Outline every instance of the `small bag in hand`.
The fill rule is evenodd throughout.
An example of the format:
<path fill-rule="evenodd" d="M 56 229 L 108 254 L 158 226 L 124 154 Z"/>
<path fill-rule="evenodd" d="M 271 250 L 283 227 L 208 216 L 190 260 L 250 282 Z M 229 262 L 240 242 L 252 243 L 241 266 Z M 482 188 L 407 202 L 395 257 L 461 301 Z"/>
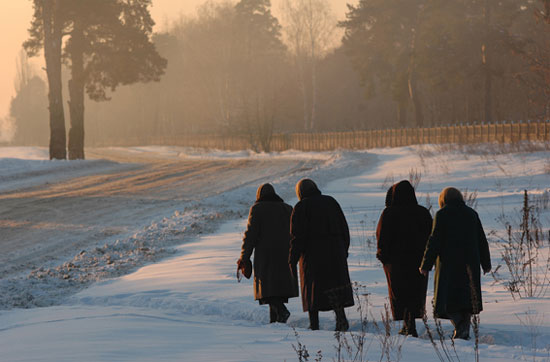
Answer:
<path fill-rule="evenodd" d="M 249 280 L 252 274 L 252 264 L 250 260 L 249 259 L 244 261 L 240 259 L 237 262 L 237 272 L 236 274 L 238 282 L 240 282 L 242 278 L 241 274 L 245 276 Z"/>

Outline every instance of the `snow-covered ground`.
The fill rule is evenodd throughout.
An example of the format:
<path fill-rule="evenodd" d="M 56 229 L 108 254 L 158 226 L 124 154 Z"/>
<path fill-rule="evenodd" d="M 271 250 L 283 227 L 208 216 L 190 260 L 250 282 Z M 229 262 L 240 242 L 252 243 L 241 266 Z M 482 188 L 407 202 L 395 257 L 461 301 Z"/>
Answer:
<path fill-rule="evenodd" d="M 291 152 L 269 155 L 249 155 L 244 152 L 231 153 L 207 152 L 178 148 L 149 147 L 145 148 L 116 148 L 87 150 L 90 161 L 47 161 L 46 149 L 0 149 L 0 154 L 7 153 L 9 158 L 0 159 L 0 166 L 5 163 L 3 177 L 9 181 L 0 197 L 0 278 L 0 308 L 56 305 L 66 296 L 98 280 L 123 275 L 146 263 L 158 260 L 173 252 L 172 246 L 191 240 L 200 234 L 213 232 L 221 221 L 246 216 L 258 184 L 269 180 L 282 187 L 283 193 L 291 194 L 295 182 L 305 175 L 314 174 L 324 181 L 356 171 L 349 163 L 359 166 L 369 161 L 368 157 L 343 153 L 314 153 L 310 154 Z M 334 176 L 329 170 L 339 170 Z"/>
<path fill-rule="evenodd" d="M 319 350 L 326 361 L 335 357 L 334 318 L 330 313 L 321 313 L 321 331 L 307 331 L 308 320 L 297 297 L 289 302 L 291 314 L 288 325 L 268 324 L 268 308 L 253 301 L 251 280 L 236 283 L 235 272 L 247 210 L 254 200 L 256 186 L 263 182 L 272 182 L 287 202 L 296 203 L 292 188 L 298 179 L 307 176 L 319 181 L 322 191 L 335 197 L 344 208 L 352 234 L 350 261 L 351 280 L 362 284 L 361 291 L 367 293 L 369 320 L 378 319 L 387 299 L 387 289 L 383 272 L 375 257 L 374 229 L 383 205 L 386 190 L 390 183 L 414 176 L 419 182 L 417 193 L 420 203 L 437 209 L 437 195 L 442 188 L 452 185 L 477 195 L 477 209 L 491 241 L 493 266 L 502 264 L 498 239 L 504 228 L 502 215 L 515 222 L 522 205 L 524 188 L 543 203 L 550 186 L 549 152 L 486 154 L 471 154 L 429 146 L 350 152 L 316 153 L 288 152 L 274 155 L 201 151 L 167 147 L 97 150 L 88 153 L 97 159 L 79 162 L 43 161 L 48 155 L 41 149 L 0 149 L 1 204 L 11 196 L 31 204 L 57 197 L 54 185 L 64 184 L 62 198 L 75 186 L 70 180 L 77 179 L 78 185 L 102 176 L 142 170 L 133 161 L 156 166 L 170 164 L 160 180 L 191 162 L 201 170 L 197 179 L 170 179 L 177 185 L 193 181 L 198 198 L 178 193 L 178 188 L 155 182 L 143 191 L 109 193 L 102 189 L 101 198 L 140 199 L 145 210 L 138 220 L 111 234 L 89 225 L 95 219 L 108 224 L 110 219 L 127 218 L 133 214 L 125 208 L 104 208 L 101 215 L 90 210 L 88 222 L 84 216 L 70 229 L 89 236 L 51 260 L 3 273 L 0 287 L 0 361 L 297 361 L 295 331 L 313 359 Z M 490 276 L 483 276 L 484 309 L 481 315 L 480 342 L 480 360 L 550 360 L 550 291 L 544 297 L 516 300 Z M 421 322 L 417 322 L 421 338 L 395 338 L 395 343 L 402 344 L 401 361 L 430 361 L 438 358 Z M 381 353 L 380 339 L 383 335 L 369 322 L 367 335 L 368 359 L 379 361 Z M 455 349 L 461 361 L 474 360 L 474 341 L 456 341 Z M 49 225 L 58 232 L 45 235 L 43 243 L 55 243 L 50 239 L 64 234 L 56 225 L 68 227 L 60 220 Z M 354 334 L 360 330 L 359 314 L 353 307 L 348 312 Z M 3 231 L 16 227 L 4 209 L 0 226 Z M 222 173 L 223 182 L 207 176 L 210 167 Z M 129 187 L 152 172 L 141 173 L 124 184 Z M 548 210 L 543 210 L 542 221 L 546 229 L 550 223 Z M 219 187 L 219 192 L 206 192 L 198 185 Z M 453 330 L 449 322 L 442 321 L 446 334 Z M 36 222 L 36 226 L 41 233 L 46 226 Z M 40 308 L 17 309 L 16 307 L 48 306 Z"/>

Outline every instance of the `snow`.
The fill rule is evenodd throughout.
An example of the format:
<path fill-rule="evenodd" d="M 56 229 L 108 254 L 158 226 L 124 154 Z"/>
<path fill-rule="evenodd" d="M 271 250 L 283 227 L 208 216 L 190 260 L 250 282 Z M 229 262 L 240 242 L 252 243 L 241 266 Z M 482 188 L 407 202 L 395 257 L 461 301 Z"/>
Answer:
<path fill-rule="evenodd" d="M 96 174 L 100 172 L 107 172 L 112 169 L 121 166 L 108 161 L 103 160 L 85 161 L 73 161 L 57 160 L 49 161 L 49 156 L 47 148 L 33 147 L 0 147 L 0 192 L 7 192 L 14 191 L 18 189 L 31 187 L 87 175 Z"/>
<path fill-rule="evenodd" d="M 167 158 L 204 159 L 212 160 L 217 159 L 225 160 L 230 159 L 299 159 L 311 160 L 314 159 L 321 160 L 325 160 L 330 158 L 335 154 L 326 152 L 304 152 L 292 150 L 268 153 L 262 152 L 255 152 L 250 150 L 234 151 L 223 151 L 219 150 L 203 149 L 184 147 L 162 146 L 146 146 L 142 147 L 132 147 L 124 148 L 125 152 L 130 152 L 136 154 L 155 154 L 160 157 Z M 116 150 L 121 148 L 112 148 Z"/>
<path fill-rule="evenodd" d="M 437 209 L 437 197 L 442 188 L 450 185 L 477 193 L 477 208 L 491 243 L 493 266 L 501 264 L 498 239 L 503 230 L 501 214 L 512 220 L 521 208 L 524 188 L 539 196 L 549 191 L 548 151 L 504 153 L 465 153 L 457 149 L 443 149 L 434 145 L 352 152 L 307 153 L 292 151 L 272 155 L 243 152 L 204 151 L 171 147 L 143 147 L 103 150 L 97 154 L 115 153 L 122 159 L 194 160 L 220 162 L 238 162 L 258 158 L 262 162 L 256 178 L 230 183 L 223 192 L 210 194 L 200 199 L 184 199 L 168 208 L 163 204 L 149 210 L 149 221 L 112 236 L 106 236 L 78 250 L 69 250 L 55 260 L 0 279 L 0 356 L 0 361 L 269 361 L 298 360 L 293 348 L 296 343 L 295 330 L 312 357 L 321 349 L 324 361 L 335 356 L 334 315 L 321 312 L 321 331 L 309 331 L 307 314 L 302 312 L 299 298 L 291 299 L 288 306 L 292 314 L 287 325 L 268 323 L 268 310 L 254 301 L 251 280 L 235 281 L 235 270 L 248 209 L 254 199 L 256 187 L 263 182 L 272 182 L 287 202 L 296 203 L 292 187 L 299 178 L 309 176 L 320 183 L 322 191 L 335 197 L 344 209 L 352 235 L 349 263 L 352 280 L 361 284 L 368 297 L 370 319 L 378 319 L 387 299 L 387 287 L 382 269 L 375 257 L 374 229 L 383 206 L 386 191 L 389 184 L 416 174 L 420 179 L 417 194 L 420 203 Z M 529 360 L 544 361 L 550 359 L 549 296 L 516 300 L 489 276 L 483 276 L 484 311 L 480 314 L 480 360 L 499 361 Z M 131 163 L 97 159 L 75 163 L 60 161 L 46 162 L 41 149 L 0 149 L 2 175 L 17 181 L 32 170 L 31 185 L 37 187 L 45 182 L 60 183 L 75 177 L 81 178 L 135 168 Z M 401 338 L 401 361 L 426 361 L 438 359 L 420 321 L 416 321 L 422 338 Z M 380 360 L 380 332 L 370 323 L 367 334 L 368 360 Z M 455 347 L 461 361 L 475 359 L 473 341 L 457 341 Z M 359 313 L 353 308 L 347 308 L 352 330 L 356 334 L 360 328 Z M 303 162 L 285 172 L 272 172 L 275 164 L 292 160 Z M 104 218 L 123 218 L 128 211 L 117 210 Z M 546 209 L 542 215 L 545 228 L 549 223 L 549 213 Z M 442 320 L 445 333 L 450 334 L 453 326 Z M 49 173 L 48 169 L 63 170 L 55 173 Z M 400 326 L 394 323 L 394 335 Z M 9 161 L 18 167 L 8 167 Z"/>

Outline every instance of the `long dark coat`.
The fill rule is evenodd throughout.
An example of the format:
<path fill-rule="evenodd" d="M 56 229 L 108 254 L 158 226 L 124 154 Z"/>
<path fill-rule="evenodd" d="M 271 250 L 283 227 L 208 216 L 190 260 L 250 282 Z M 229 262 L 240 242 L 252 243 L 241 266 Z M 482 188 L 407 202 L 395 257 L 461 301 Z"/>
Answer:
<path fill-rule="evenodd" d="M 354 305 L 353 292 L 350 280 L 347 261 L 350 239 L 348 226 L 344 215 L 338 203 L 333 197 L 323 195 L 316 187 L 302 193 L 301 199 L 294 208 L 291 220 L 291 247 L 289 262 L 294 267 L 299 260 L 302 301 L 304 311 L 327 311 Z"/>
<path fill-rule="evenodd" d="M 396 184 L 393 188 L 393 199 L 380 217 L 377 229 L 377 258 L 382 262 L 386 276 L 392 313 L 394 320 L 403 320 L 407 311 L 415 318 L 420 318 L 424 315 L 428 279 L 419 273 L 419 268 L 432 226 L 432 217 L 428 210 L 422 206 L 418 205 L 412 185 L 408 181 Z"/>
<path fill-rule="evenodd" d="M 290 219 L 293 208 L 274 195 L 261 198 L 250 209 L 247 228 L 243 240 L 241 256 L 241 260 L 249 260 L 254 250 L 254 261 L 253 265 L 254 275 L 254 290 L 255 300 L 259 300 L 262 304 L 267 299 L 274 297 L 279 297 L 284 299 L 298 296 L 298 285 L 297 280 L 292 274 L 288 264 L 290 233 Z"/>
<path fill-rule="evenodd" d="M 430 271 L 435 262 L 436 268 L 434 279 L 434 315 L 440 318 L 449 318 L 448 313 L 457 312 L 466 312 L 477 314 L 482 310 L 482 300 L 480 282 L 480 264 L 485 270 L 490 270 L 491 266 L 489 247 L 481 222 L 477 213 L 462 201 L 456 201 L 446 205 L 437 212 L 434 221 L 433 230 L 426 248 L 421 268 Z"/>

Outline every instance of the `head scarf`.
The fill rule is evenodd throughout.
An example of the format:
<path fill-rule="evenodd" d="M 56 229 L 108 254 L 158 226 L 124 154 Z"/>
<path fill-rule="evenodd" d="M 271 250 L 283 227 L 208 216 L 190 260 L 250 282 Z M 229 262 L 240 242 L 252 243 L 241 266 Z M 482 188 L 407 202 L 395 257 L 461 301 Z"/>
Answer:
<path fill-rule="evenodd" d="M 305 178 L 299 181 L 296 185 L 296 194 L 299 200 L 316 195 L 320 195 L 321 193 L 316 184 L 310 179 Z"/>
<path fill-rule="evenodd" d="M 418 205 L 416 197 L 414 188 L 408 180 L 403 180 L 393 186 L 392 206 Z"/>
<path fill-rule="evenodd" d="M 267 183 L 266 184 L 262 184 L 257 190 L 256 197 L 256 202 L 265 201 L 278 201 L 282 202 L 284 200 L 276 194 L 274 187 L 271 184 Z"/>
<path fill-rule="evenodd" d="M 443 190 L 442 191 L 439 196 L 439 204 L 440 208 L 441 208 L 449 204 L 452 204 L 463 203 L 464 201 L 462 193 L 457 189 L 453 187 L 448 187 Z"/>

